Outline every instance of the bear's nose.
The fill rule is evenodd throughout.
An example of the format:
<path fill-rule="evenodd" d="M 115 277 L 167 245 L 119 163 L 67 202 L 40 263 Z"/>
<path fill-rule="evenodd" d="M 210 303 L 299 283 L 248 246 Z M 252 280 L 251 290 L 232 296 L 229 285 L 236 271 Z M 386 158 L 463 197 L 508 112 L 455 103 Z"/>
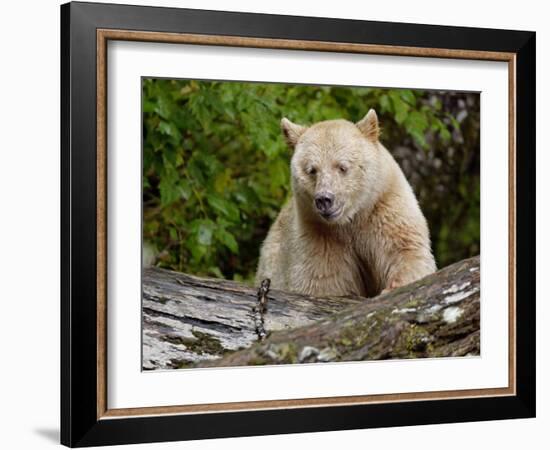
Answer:
<path fill-rule="evenodd" d="M 320 213 L 326 213 L 332 208 L 334 201 L 334 195 L 329 192 L 325 192 L 315 195 L 315 204 Z"/>

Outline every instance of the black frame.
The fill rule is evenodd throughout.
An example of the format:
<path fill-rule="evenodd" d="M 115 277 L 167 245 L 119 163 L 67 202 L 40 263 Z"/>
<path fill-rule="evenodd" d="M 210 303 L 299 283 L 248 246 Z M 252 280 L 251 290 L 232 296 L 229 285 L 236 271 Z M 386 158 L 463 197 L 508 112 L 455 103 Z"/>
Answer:
<path fill-rule="evenodd" d="M 69 3 L 61 6 L 61 443 L 68 446 L 85 446 L 304 432 L 535 417 L 535 99 L 535 33 L 531 32 L 318 18 L 87 3 Z M 98 28 L 270 38 L 505 52 L 516 53 L 516 233 L 517 237 L 516 376 L 517 395 L 509 396 L 289 409 L 108 419 L 97 419 L 97 318 L 96 152 L 96 32 Z"/>

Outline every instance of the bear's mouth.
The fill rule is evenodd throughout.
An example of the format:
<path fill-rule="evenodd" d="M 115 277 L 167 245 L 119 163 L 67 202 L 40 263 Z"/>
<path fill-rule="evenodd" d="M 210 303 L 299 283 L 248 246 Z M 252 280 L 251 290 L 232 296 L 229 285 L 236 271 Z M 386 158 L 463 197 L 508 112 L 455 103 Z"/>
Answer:
<path fill-rule="evenodd" d="M 334 221 L 339 218 L 342 212 L 343 208 L 341 207 L 332 211 L 320 212 L 319 213 L 322 218 L 327 221 Z"/>

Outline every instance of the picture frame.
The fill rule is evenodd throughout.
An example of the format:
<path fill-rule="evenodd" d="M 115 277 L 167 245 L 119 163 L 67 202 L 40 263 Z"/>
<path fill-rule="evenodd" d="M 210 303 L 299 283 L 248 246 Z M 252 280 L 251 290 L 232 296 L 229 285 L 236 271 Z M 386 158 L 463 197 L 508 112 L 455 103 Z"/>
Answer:
<path fill-rule="evenodd" d="M 61 417 L 61 443 L 72 447 L 321 431 L 535 417 L 535 49 L 536 35 L 532 32 L 334 19 L 72 2 L 61 6 Z M 290 50 L 298 55 L 307 51 L 335 53 L 504 62 L 508 68 L 508 242 L 504 243 L 508 252 L 508 387 L 500 388 L 340 397 L 293 398 L 255 402 L 211 403 L 200 405 L 149 406 L 144 408 L 113 409 L 108 406 L 107 348 L 108 336 L 107 279 L 107 172 L 107 137 L 109 133 L 107 113 L 107 44 L 112 41 L 148 42 L 222 47 Z"/>

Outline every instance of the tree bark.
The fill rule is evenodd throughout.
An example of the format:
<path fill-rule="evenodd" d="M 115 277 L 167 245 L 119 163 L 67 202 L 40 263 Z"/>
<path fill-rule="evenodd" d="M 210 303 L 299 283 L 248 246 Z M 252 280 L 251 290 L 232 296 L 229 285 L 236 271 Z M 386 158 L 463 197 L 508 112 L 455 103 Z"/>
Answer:
<path fill-rule="evenodd" d="M 143 369 L 228 366 L 372 360 L 475 355 L 480 355 L 479 256 L 455 264 L 416 282 L 371 299 L 356 297 L 337 297 L 315 298 L 273 290 L 268 293 L 267 311 L 264 315 L 265 329 L 270 335 L 260 343 L 255 329 L 253 309 L 257 302 L 256 289 L 228 281 L 202 279 L 159 269 L 146 269 L 144 273 L 143 326 Z"/>
<path fill-rule="evenodd" d="M 200 361 L 217 359 L 225 353 L 249 347 L 258 340 L 253 309 L 257 303 L 257 289 L 240 283 L 216 279 L 205 279 L 156 268 L 146 268 L 143 273 L 143 293 L 142 314 L 143 352 L 142 365 L 145 370 L 158 369 L 181 368 Z M 365 298 L 333 298 L 319 299 L 270 289 L 268 296 L 268 310 L 264 315 L 264 328 L 269 332 L 291 329 L 314 323 L 346 308 L 364 302 Z"/>

